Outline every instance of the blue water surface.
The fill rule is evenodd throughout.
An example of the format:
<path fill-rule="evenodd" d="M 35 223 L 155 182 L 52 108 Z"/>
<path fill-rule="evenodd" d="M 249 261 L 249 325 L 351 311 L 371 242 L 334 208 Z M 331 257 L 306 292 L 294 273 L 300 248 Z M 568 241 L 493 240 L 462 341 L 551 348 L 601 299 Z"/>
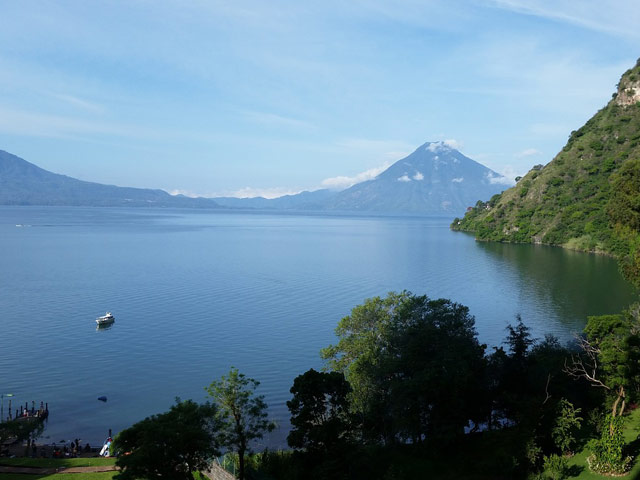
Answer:
<path fill-rule="evenodd" d="M 450 219 L 340 216 L 214 211 L 46 207 L 0 207 L 0 393 L 13 393 L 12 403 L 48 401 L 51 413 L 43 441 L 71 440 L 78 437 L 93 444 L 103 441 L 110 427 L 115 433 L 150 414 L 165 411 L 177 397 L 206 400 L 204 388 L 234 366 L 262 383 L 260 387 L 280 428 L 262 442 L 271 447 L 286 446 L 289 390 L 294 377 L 310 368 L 322 368 L 319 350 L 335 341 L 334 329 L 338 321 L 365 298 L 405 289 L 435 298 L 450 298 L 471 308 L 482 343 L 500 345 L 507 325 L 519 313 L 537 337 L 549 332 L 567 340 L 584 326 L 587 315 L 618 312 L 637 298 L 633 290 L 619 275 L 615 261 L 608 257 L 577 253 L 544 246 L 478 243 L 470 235 L 449 231 Z M 112 328 L 97 331 L 94 319 L 110 310 L 117 319 Z M 102 394 L 108 397 L 106 404 L 96 400 Z M 4 398 L 5 417 L 9 402 Z"/>

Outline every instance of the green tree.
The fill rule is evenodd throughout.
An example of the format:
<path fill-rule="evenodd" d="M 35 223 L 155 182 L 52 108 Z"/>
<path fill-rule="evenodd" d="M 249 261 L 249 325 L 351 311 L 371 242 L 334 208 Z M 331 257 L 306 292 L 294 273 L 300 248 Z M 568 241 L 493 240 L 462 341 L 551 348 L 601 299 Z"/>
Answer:
<path fill-rule="evenodd" d="M 396 433 L 402 438 L 416 444 L 428 439 L 437 440 L 441 443 L 462 436 L 470 420 L 477 425 L 485 420 L 488 410 L 485 403 L 486 395 L 484 346 L 479 344 L 473 318 L 466 307 L 445 299 L 430 300 L 425 296 L 413 296 L 403 303 L 396 311 L 390 351 L 392 358 L 388 363 L 391 368 L 385 373 L 391 380 L 391 407 Z"/>
<path fill-rule="evenodd" d="M 503 343 L 508 347 L 506 353 L 502 347 L 496 349 L 489 360 L 493 388 L 492 397 L 495 403 L 492 410 L 499 411 L 500 415 L 518 423 L 531 413 L 534 400 L 529 379 L 529 355 L 530 347 L 535 344 L 535 340 L 531 337 L 530 330 L 522 321 L 521 317 L 517 315 L 515 325 L 510 324 L 506 327 L 507 337 Z"/>
<path fill-rule="evenodd" d="M 609 471 L 619 473 L 626 467 L 627 462 L 622 456 L 624 441 L 622 434 L 622 417 L 627 401 L 638 392 L 640 368 L 640 307 L 636 305 L 619 315 L 589 316 L 583 336 L 579 338 L 582 354 L 571 358 L 571 362 L 565 366 L 565 371 L 573 377 L 586 380 L 593 386 L 606 392 L 611 413 L 607 416 L 607 427 L 603 429 L 602 436 L 595 449 L 591 468 L 599 472 Z"/>
<path fill-rule="evenodd" d="M 568 477 L 569 471 L 569 467 L 567 459 L 561 456 L 554 454 L 544 457 L 544 467 L 549 476 L 550 480 L 562 480 Z"/>
<path fill-rule="evenodd" d="M 631 462 L 631 457 L 625 457 L 623 454 L 625 444 L 623 432 L 624 418 L 620 416 L 615 417 L 610 414 L 607 417 L 606 421 L 609 427 L 603 429 L 600 439 L 594 443 L 593 453 L 587 460 L 591 470 L 601 474 L 612 474 L 619 475 L 627 472 Z"/>
<path fill-rule="evenodd" d="M 375 297 L 354 308 L 350 315 L 341 320 L 336 330 L 340 342 L 322 351 L 330 369 L 344 373 L 352 388 L 352 409 L 360 418 L 366 439 L 390 444 L 399 441 L 421 442 L 426 439 L 447 438 L 461 434 L 470 419 L 479 421 L 483 409 L 484 347 L 477 342 L 473 318 L 465 307 L 445 299 L 431 300 L 424 296 L 416 296 L 406 291 L 399 294 L 392 292 L 385 298 Z"/>
<path fill-rule="evenodd" d="M 304 449 L 309 452 L 327 452 L 341 446 L 348 442 L 351 431 L 348 396 L 351 388 L 341 372 L 319 372 L 311 369 L 295 378 L 291 391 L 293 398 L 287 402 L 287 406 L 291 413 L 291 423 L 293 427 L 287 438 L 290 448 Z"/>
<path fill-rule="evenodd" d="M 531 346 L 535 344 L 535 340 L 531 336 L 529 327 L 524 324 L 519 313 L 516 317 L 517 322 L 515 326 L 510 324 L 507 327 L 508 334 L 504 343 L 508 345 L 511 358 L 519 362 L 524 362 Z"/>
<path fill-rule="evenodd" d="M 617 253 L 620 259 L 621 269 L 626 278 L 640 288 L 640 159 L 631 159 L 626 161 L 618 171 L 611 176 L 611 195 L 607 207 L 607 212 L 610 224 L 616 233 L 617 241 Z"/>
<path fill-rule="evenodd" d="M 611 417 L 620 416 L 624 412 L 627 400 L 627 394 L 636 390 L 639 384 L 640 364 L 640 311 L 637 304 L 619 315 L 590 316 L 584 331 L 584 336 L 579 338 L 581 350 L 581 355 L 572 357 L 571 363 L 566 366 L 565 371 L 575 378 L 581 378 L 586 380 L 595 387 L 601 388 L 606 391 L 611 399 Z"/>
<path fill-rule="evenodd" d="M 212 457 L 219 455 L 216 435 L 219 424 L 215 417 L 216 410 L 214 406 L 208 403 L 201 405 L 190 400 L 182 401 L 178 399 L 168 412 L 148 417 L 121 432 L 114 440 L 113 447 L 115 451 L 120 452 L 116 464 L 122 470 L 115 478 L 122 480 L 149 479 L 178 479 L 191 480 L 193 472 L 205 469 Z"/>
<path fill-rule="evenodd" d="M 27 418 L 19 418 L 0 423 L 0 447 L 7 441 L 13 439 L 17 441 L 23 441 L 30 438 L 34 440 L 39 437 L 43 433 L 45 426 L 41 419 L 33 417 L 29 417 Z"/>
<path fill-rule="evenodd" d="M 627 226 L 636 232 L 640 232 L 640 159 L 630 159 L 624 163 L 620 169 L 611 178 L 612 185 L 611 194 L 607 208 L 607 212 L 612 225 L 618 224 Z"/>
<path fill-rule="evenodd" d="M 275 428 L 275 424 L 267 419 L 267 405 L 264 400 L 264 396 L 255 394 L 259 382 L 240 373 L 236 368 L 232 367 L 226 376 L 222 375 L 221 380 L 212 382 L 206 390 L 217 407 L 217 418 L 221 422 L 220 437 L 221 444 L 236 451 L 239 458 L 239 480 L 245 480 L 245 455 L 250 452 L 251 441 L 262 438 L 265 432 L 271 431 Z"/>
<path fill-rule="evenodd" d="M 570 452 L 572 446 L 575 442 L 575 433 L 581 427 L 582 417 L 578 416 L 581 411 L 580 407 L 576 409 L 568 400 L 562 398 L 557 405 L 558 412 L 552 432 L 552 437 L 556 445 L 560 450 L 563 455 Z"/>
<path fill-rule="evenodd" d="M 397 307 L 409 299 L 411 295 L 407 292 L 398 293 L 392 292 L 385 298 L 375 297 L 366 299 L 364 303 L 353 308 L 350 315 L 342 319 L 335 330 L 340 342 L 321 350 L 322 357 L 327 360 L 329 369 L 343 373 L 353 390 L 349 396 L 353 412 L 357 414 L 368 439 L 376 441 L 381 438 L 389 442 L 393 440 L 394 435 L 391 415 L 387 407 L 390 393 L 390 382 L 379 373 L 388 361 L 389 341 L 393 327 L 393 316 Z"/>

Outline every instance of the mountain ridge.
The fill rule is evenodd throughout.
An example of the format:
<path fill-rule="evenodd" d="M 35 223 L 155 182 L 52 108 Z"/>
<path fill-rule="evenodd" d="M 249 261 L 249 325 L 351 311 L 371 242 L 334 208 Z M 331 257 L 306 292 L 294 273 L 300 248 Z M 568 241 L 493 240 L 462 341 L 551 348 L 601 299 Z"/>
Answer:
<path fill-rule="evenodd" d="M 455 230 L 473 232 L 478 240 L 556 245 L 572 249 L 613 255 L 618 258 L 623 274 L 640 288 L 640 58 L 635 66 L 624 73 L 611 100 L 579 129 L 572 132 L 566 145 L 548 164 L 535 166 L 511 188 L 485 202 L 479 201 L 462 219 L 456 218 L 450 227 Z"/>
<path fill-rule="evenodd" d="M 91 206 L 177 207 L 184 208 L 220 208 L 213 200 L 201 198 L 191 198 L 180 195 L 174 196 L 160 189 L 147 189 L 109 185 L 85 181 L 48 171 L 4 150 L 0 150 L 0 204 L 9 205 Z"/>
<path fill-rule="evenodd" d="M 240 208 L 291 209 L 341 212 L 422 215 L 452 215 L 463 212 L 479 198 L 488 198 L 504 189 L 504 177 L 464 155 L 444 142 L 426 142 L 409 155 L 397 161 L 373 179 L 356 184 L 344 190 L 334 192 L 324 189 L 271 199 L 259 198 L 234 199 L 229 197 L 213 197 L 222 205 Z"/>
<path fill-rule="evenodd" d="M 399 160 L 372 180 L 355 185 L 337 194 L 327 208 L 334 210 L 347 209 L 358 211 L 370 211 L 374 210 L 392 212 L 404 211 L 413 213 L 446 214 L 461 213 L 479 198 L 488 198 L 504 189 L 504 185 L 495 180 L 507 180 L 497 173 L 466 156 L 445 142 L 426 142 L 409 155 Z"/>
<path fill-rule="evenodd" d="M 503 181 L 504 177 L 464 155 L 444 142 L 426 142 L 409 155 L 396 162 L 372 180 L 356 184 L 344 190 L 336 192 L 324 189 L 279 197 L 274 199 L 256 198 L 241 199 L 230 197 L 207 198 L 172 195 L 160 189 L 145 189 L 102 184 L 80 180 L 47 171 L 13 154 L 0 150 L 0 205 L 106 206 L 204 208 L 236 208 L 404 215 L 453 215 L 462 212 L 478 198 L 488 198 L 504 188 L 496 181 Z"/>

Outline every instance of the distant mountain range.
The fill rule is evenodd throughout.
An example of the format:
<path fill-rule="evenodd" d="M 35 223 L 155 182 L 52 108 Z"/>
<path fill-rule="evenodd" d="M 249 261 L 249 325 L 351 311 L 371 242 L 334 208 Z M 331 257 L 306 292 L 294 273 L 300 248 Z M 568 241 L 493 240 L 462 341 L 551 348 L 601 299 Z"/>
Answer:
<path fill-rule="evenodd" d="M 213 198 L 219 205 L 234 207 L 339 211 L 403 214 L 461 214 L 480 199 L 487 200 L 507 187 L 508 180 L 490 169 L 469 158 L 443 142 L 427 142 L 408 156 L 398 161 L 372 180 L 360 183 L 342 191 L 321 190 L 286 196 L 274 199 L 256 198 L 241 199 L 226 197 Z"/>
<path fill-rule="evenodd" d="M 214 200 L 203 198 L 191 198 L 180 195 L 173 196 L 162 190 L 121 187 L 83 181 L 50 172 L 5 151 L 0 150 L 0 205 L 38 205 L 83 206 L 179 207 L 188 208 L 220 208 Z"/>
<path fill-rule="evenodd" d="M 229 197 L 215 197 L 214 199 L 219 205 L 227 207 L 236 208 L 267 209 L 290 210 L 323 210 L 330 199 L 336 195 L 336 192 L 328 189 L 321 189 L 313 191 L 304 191 L 298 194 L 281 196 L 277 198 L 269 199 L 262 197 L 245 198 Z"/>
<path fill-rule="evenodd" d="M 136 206 L 199 208 L 232 208 L 331 211 L 426 215 L 443 214 L 452 215 L 461 214 L 479 199 L 486 200 L 506 187 L 504 177 L 465 156 L 443 142 L 427 142 L 407 157 L 398 161 L 374 179 L 354 185 L 344 191 L 320 190 L 284 196 L 275 199 L 219 197 L 214 199 L 173 196 L 162 190 L 119 187 L 83 181 L 46 171 L 14 155 L 0 150 L 0 204 L 21 205 Z"/>

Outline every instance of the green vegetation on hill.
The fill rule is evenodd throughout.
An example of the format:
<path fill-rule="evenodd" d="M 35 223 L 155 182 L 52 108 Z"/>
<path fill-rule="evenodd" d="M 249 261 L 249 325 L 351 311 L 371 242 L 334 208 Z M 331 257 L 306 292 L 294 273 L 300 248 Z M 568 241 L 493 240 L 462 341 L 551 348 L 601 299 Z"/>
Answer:
<path fill-rule="evenodd" d="M 479 240 L 557 245 L 577 250 L 612 254 L 619 259 L 622 271 L 636 286 L 640 286 L 640 59 L 634 67 L 624 73 L 611 101 L 578 130 L 572 132 L 566 146 L 549 164 L 535 166 L 511 188 L 485 202 L 480 201 L 461 219 L 455 218 L 451 229 L 473 232 Z"/>

